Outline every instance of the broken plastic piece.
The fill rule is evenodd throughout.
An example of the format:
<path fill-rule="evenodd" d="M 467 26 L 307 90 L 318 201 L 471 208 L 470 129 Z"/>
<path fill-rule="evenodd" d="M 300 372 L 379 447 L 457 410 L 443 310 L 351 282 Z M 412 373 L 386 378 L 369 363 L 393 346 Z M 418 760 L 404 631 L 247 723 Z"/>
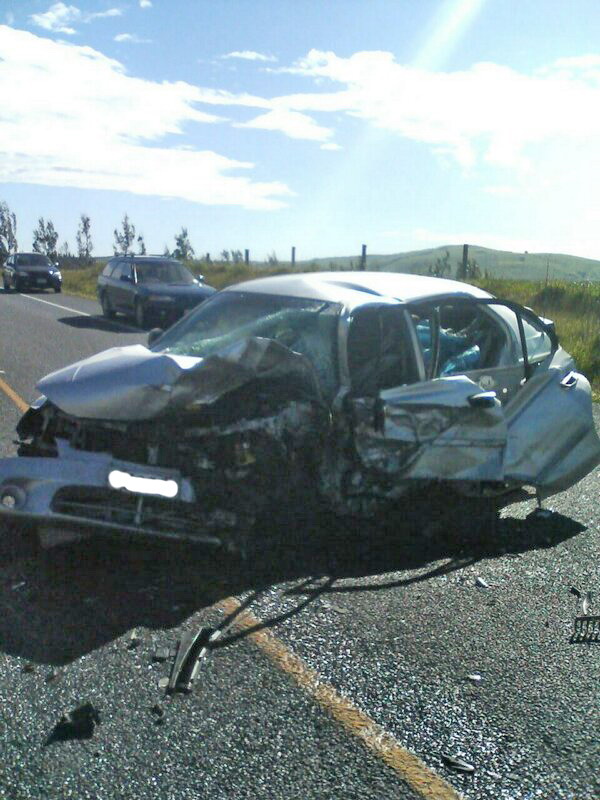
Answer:
<path fill-rule="evenodd" d="M 593 642 L 600 641 L 600 615 L 591 616 L 583 615 L 575 618 L 574 623 L 574 630 L 571 638 L 571 642 Z"/>
<path fill-rule="evenodd" d="M 183 691 L 190 691 L 193 680 L 197 671 L 196 662 L 206 654 L 207 646 L 214 632 L 212 628 L 202 627 L 196 632 L 186 632 L 180 642 L 167 687 L 168 692 Z"/>
<path fill-rule="evenodd" d="M 75 739 L 88 739 L 92 737 L 95 727 L 100 724 L 100 715 L 97 709 L 90 703 L 86 703 L 63 715 L 46 741 L 46 745 L 50 744 L 56 741 L 63 741 Z"/>
<path fill-rule="evenodd" d="M 490 585 L 483 578 L 478 576 L 475 580 L 475 585 L 478 587 L 486 589 L 490 588 Z"/>
<path fill-rule="evenodd" d="M 477 673 L 472 673 L 474 674 L 469 674 L 467 677 L 468 680 L 474 683 L 478 683 L 482 680 L 482 676 L 481 675 Z"/>
<path fill-rule="evenodd" d="M 449 756 L 443 755 L 442 759 L 446 765 L 453 770 L 462 772 L 467 773 L 472 773 L 475 771 L 475 767 L 457 756 Z"/>

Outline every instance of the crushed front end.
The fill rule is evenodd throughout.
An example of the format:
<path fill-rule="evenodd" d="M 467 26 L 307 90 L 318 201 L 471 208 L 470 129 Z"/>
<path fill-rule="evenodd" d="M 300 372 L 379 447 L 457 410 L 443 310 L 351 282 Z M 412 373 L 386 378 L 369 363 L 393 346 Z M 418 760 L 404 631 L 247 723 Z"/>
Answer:
<path fill-rule="evenodd" d="M 240 546 L 257 519 L 269 510 L 305 504 L 318 470 L 318 443 L 328 428 L 329 412 L 317 396 L 310 371 L 295 355 L 272 343 L 255 341 L 221 359 L 200 359 L 167 377 L 173 366 L 143 348 L 136 354 L 117 352 L 111 360 L 112 374 L 127 357 L 128 385 L 121 380 L 120 419 L 102 418 L 102 367 L 76 373 L 38 385 L 61 400 L 62 408 L 46 396 L 29 409 L 18 424 L 18 456 L 0 461 L 0 515 L 39 526 L 48 545 L 94 530 L 184 540 L 213 545 Z M 71 383 L 70 404 L 55 387 L 64 387 L 67 376 Z M 88 416 L 94 390 L 98 398 L 94 417 Z M 255 356 L 253 369 L 248 368 L 249 351 Z M 146 380 L 150 366 L 155 380 Z M 245 366 L 235 368 L 241 355 Z M 87 409 L 88 417 L 76 413 Z"/>

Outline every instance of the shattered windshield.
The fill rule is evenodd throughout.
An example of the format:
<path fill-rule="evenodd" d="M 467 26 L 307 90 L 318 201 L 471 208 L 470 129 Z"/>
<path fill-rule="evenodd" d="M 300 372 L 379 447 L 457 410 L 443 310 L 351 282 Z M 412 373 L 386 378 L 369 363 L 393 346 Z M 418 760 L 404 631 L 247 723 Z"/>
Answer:
<path fill-rule="evenodd" d="M 177 262 L 168 261 L 162 262 L 153 261 L 143 262 L 144 261 L 135 263 L 138 284 L 139 283 L 145 284 L 156 283 L 183 284 L 190 285 L 194 283 L 194 277 L 185 267 Z"/>
<path fill-rule="evenodd" d="M 333 392 L 337 384 L 337 323 L 340 310 L 339 304 L 317 300 L 263 294 L 227 291 L 219 293 L 175 326 L 162 337 L 156 349 L 170 354 L 203 357 L 210 356 L 239 341 L 249 337 L 258 337 L 272 339 L 308 358 L 316 370 L 322 386 L 326 392 Z"/>

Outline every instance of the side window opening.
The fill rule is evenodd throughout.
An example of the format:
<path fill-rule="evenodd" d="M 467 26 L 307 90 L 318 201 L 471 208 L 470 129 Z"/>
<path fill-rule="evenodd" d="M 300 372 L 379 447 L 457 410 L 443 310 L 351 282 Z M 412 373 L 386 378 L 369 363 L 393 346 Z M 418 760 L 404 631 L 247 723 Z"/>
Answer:
<path fill-rule="evenodd" d="M 424 364 L 428 379 L 462 374 L 468 372 L 500 366 L 506 347 L 506 334 L 501 326 L 485 308 L 474 303 L 442 303 L 436 306 L 429 306 L 416 312 L 412 316 L 419 342 L 421 346 Z"/>
<path fill-rule="evenodd" d="M 459 306 L 445 305 L 440 307 L 440 346 L 440 353 L 438 373 L 441 376 L 455 375 L 474 370 L 492 368 L 498 366 L 505 339 L 503 332 L 498 324 L 480 305 L 465 305 Z"/>

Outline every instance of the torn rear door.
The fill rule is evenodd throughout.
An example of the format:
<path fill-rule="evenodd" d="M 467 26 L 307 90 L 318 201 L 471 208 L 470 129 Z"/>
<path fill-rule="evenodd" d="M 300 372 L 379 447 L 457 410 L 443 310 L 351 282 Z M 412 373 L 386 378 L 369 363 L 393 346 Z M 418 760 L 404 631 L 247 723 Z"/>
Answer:
<path fill-rule="evenodd" d="M 502 406 L 493 392 L 483 392 L 477 384 L 465 376 L 454 376 L 382 391 L 377 400 L 354 400 L 355 424 L 355 446 L 364 467 L 390 476 L 396 474 L 399 480 L 411 479 L 473 481 L 504 481 L 504 454 L 507 442 L 507 430 Z"/>

